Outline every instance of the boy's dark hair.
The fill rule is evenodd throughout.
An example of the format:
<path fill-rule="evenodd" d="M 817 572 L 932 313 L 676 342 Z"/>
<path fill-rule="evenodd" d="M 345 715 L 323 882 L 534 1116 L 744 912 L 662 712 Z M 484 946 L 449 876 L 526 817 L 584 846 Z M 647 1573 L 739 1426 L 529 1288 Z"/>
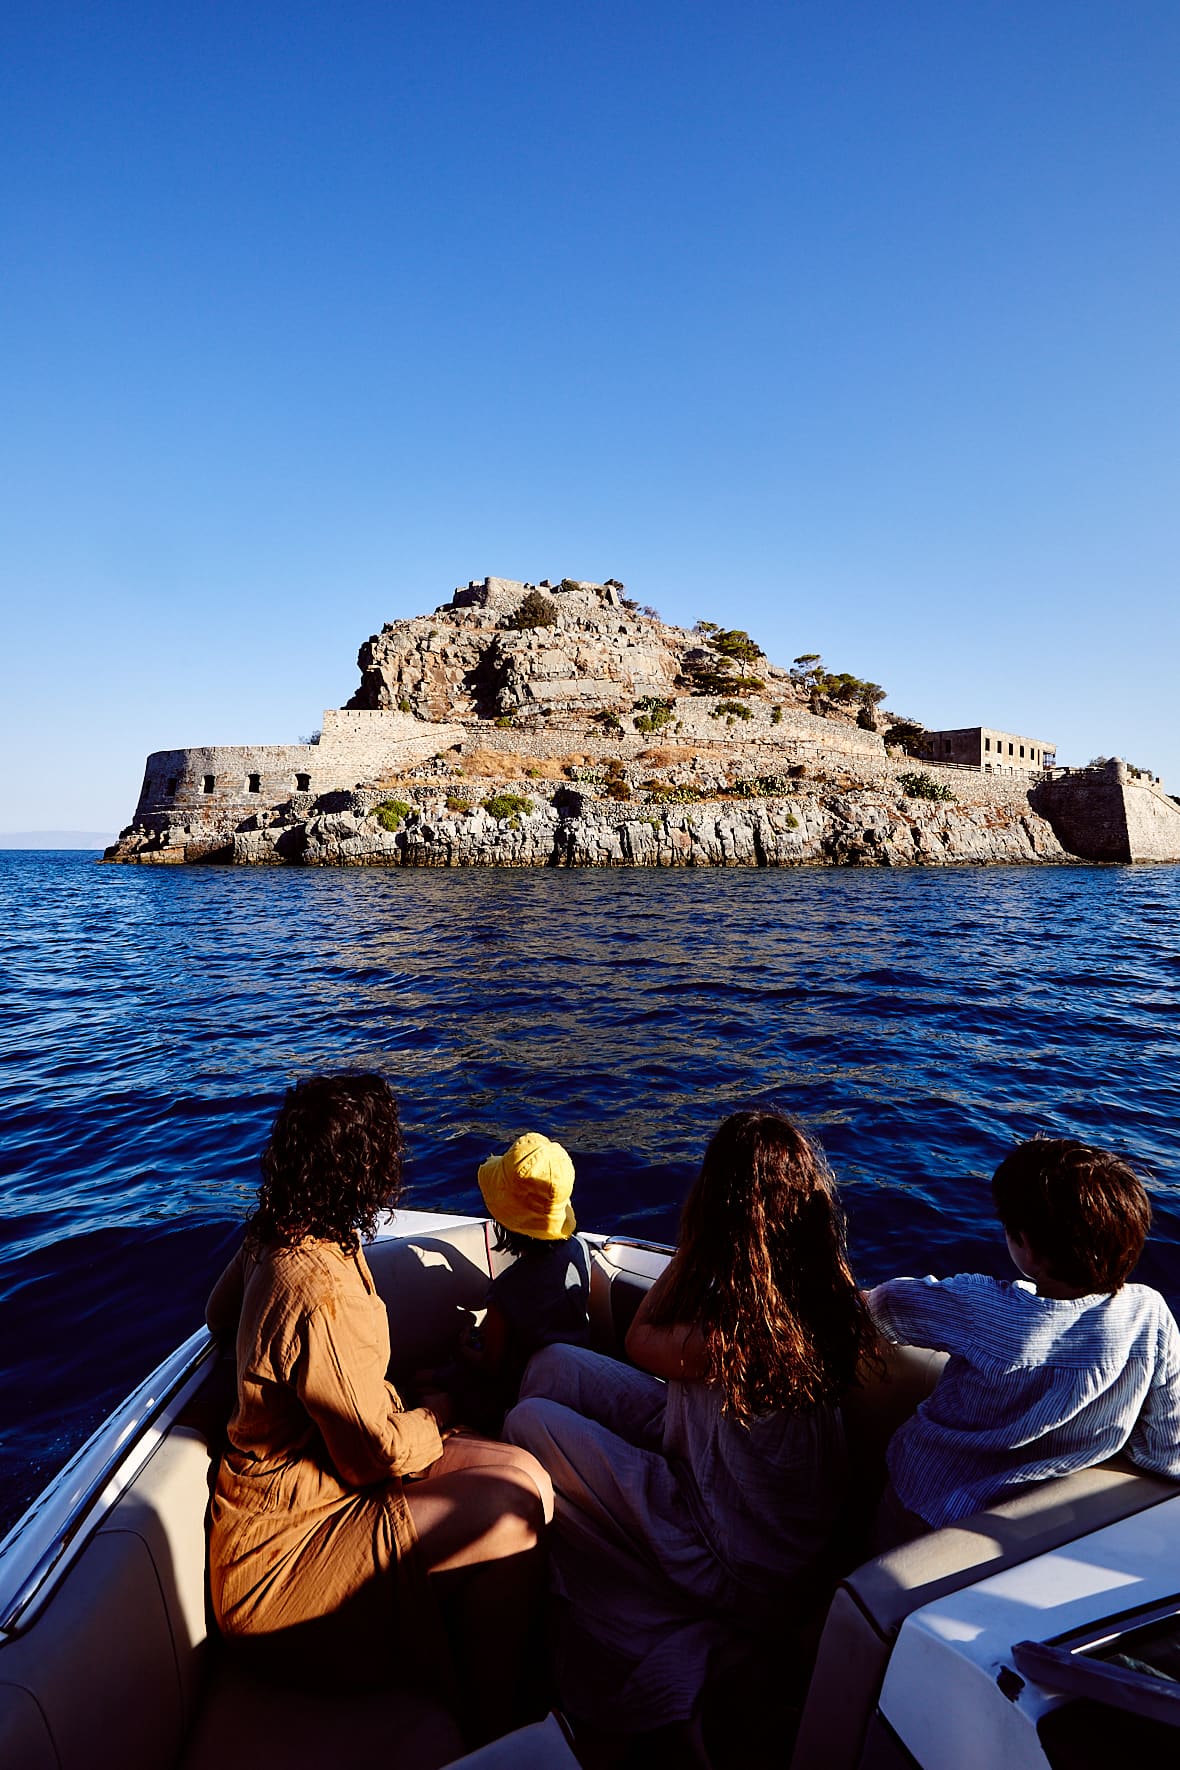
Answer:
<path fill-rule="evenodd" d="M 1008 1235 L 1025 1238 L 1059 1284 L 1085 1292 L 1116 1292 L 1123 1286 L 1139 1260 L 1151 1222 L 1151 1206 L 1142 1182 L 1122 1159 L 1111 1153 L 1068 1139 L 1035 1139 L 1018 1146 L 998 1167 L 992 1179 L 993 1200 L 1001 1223 Z"/>
<path fill-rule="evenodd" d="M 518 1257 L 524 1257 L 557 1244 L 516 1231 L 508 1229 L 493 1218 L 493 1225 L 495 1230 L 494 1249 L 499 1252 L 507 1252 Z"/>

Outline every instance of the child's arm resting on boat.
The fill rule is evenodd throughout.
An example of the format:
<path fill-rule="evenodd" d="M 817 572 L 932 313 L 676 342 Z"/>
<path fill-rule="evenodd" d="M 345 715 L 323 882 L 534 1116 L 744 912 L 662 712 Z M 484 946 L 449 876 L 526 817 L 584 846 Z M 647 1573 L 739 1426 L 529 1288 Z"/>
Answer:
<path fill-rule="evenodd" d="M 945 1280 L 933 1278 L 899 1278 L 886 1281 L 865 1293 L 865 1298 L 875 1323 L 887 1338 L 899 1343 L 951 1352 L 962 1351 L 965 1338 L 970 1339 L 970 1314 L 965 1315 L 963 1293 L 966 1287 L 991 1281 L 962 1276 Z"/>
<path fill-rule="evenodd" d="M 349 1332 L 347 1322 L 319 1307 L 306 1318 L 303 1341 L 293 1378 L 300 1400 L 320 1430 L 335 1469 L 346 1482 L 359 1487 L 423 1471 L 442 1455 L 441 1428 L 448 1424 L 446 1397 L 431 1395 L 431 1405 L 405 1411 L 396 1390 L 384 1378 L 384 1361 L 380 1348 Z"/>
<path fill-rule="evenodd" d="M 636 1366 L 666 1380 L 688 1381 L 703 1380 L 708 1376 L 708 1362 L 705 1338 L 698 1325 L 693 1323 L 654 1324 L 649 1317 L 657 1310 L 670 1285 L 677 1255 L 675 1255 L 642 1300 L 626 1336 L 625 1347 L 628 1356 Z"/>

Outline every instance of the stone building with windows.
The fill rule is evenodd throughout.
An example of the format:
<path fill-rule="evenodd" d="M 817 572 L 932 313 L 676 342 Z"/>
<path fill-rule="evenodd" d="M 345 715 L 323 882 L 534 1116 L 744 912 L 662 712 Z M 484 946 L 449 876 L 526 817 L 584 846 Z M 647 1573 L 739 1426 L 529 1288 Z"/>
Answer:
<path fill-rule="evenodd" d="M 970 727 L 924 732 L 921 741 L 921 755 L 931 762 L 972 766 L 988 773 L 1011 774 L 1043 772 L 1056 766 L 1056 743 L 984 727 Z"/>

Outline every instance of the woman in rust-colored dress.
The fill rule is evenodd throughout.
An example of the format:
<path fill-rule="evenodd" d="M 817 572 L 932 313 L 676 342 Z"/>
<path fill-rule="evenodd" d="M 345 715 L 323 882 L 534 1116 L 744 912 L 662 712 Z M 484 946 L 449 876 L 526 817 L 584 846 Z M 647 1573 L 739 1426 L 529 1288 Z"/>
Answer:
<path fill-rule="evenodd" d="M 449 1430 L 450 1402 L 440 1393 L 407 1410 L 386 1375 L 390 1352 L 388 1319 L 360 1246 L 400 1193 L 403 1144 L 395 1099 L 381 1077 L 361 1075 L 311 1078 L 288 1091 L 262 1159 L 263 1184 L 242 1245 L 208 1300 L 207 1321 L 216 1338 L 236 1351 L 237 1395 L 211 1506 L 210 1592 L 220 1632 L 273 1671 L 332 1684 L 414 1678 L 448 1686 L 448 1636 L 475 1739 L 492 1737 L 520 1720 L 520 1676 L 541 1580 L 540 1537 L 553 1505 L 548 1477 L 528 1452 Z"/>

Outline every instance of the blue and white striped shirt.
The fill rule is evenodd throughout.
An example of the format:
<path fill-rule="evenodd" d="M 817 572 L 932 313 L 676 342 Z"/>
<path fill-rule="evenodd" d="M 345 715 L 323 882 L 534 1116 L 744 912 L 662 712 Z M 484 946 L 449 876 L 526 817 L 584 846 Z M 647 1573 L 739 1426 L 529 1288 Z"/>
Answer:
<path fill-rule="evenodd" d="M 891 1439 L 887 1459 L 893 1486 L 903 1504 L 935 1527 L 967 1516 L 1030 1482 L 1085 1469 L 1124 1450 L 1141 1468 L 1180 1480 L 1180 1332 L 1161 1295 L 1138 1283 L 1068 1301 L 1041 1297 L 1029 1281 L 1003 1282 L 983 1275 L 961 1275 L 944 1280 L 903 1278 L 881 1284 L 867 1295 L 875 1320 L 887 1336 L 904 1343 L 944 1350 L 951 1355 L 935 1390 Z"/>

